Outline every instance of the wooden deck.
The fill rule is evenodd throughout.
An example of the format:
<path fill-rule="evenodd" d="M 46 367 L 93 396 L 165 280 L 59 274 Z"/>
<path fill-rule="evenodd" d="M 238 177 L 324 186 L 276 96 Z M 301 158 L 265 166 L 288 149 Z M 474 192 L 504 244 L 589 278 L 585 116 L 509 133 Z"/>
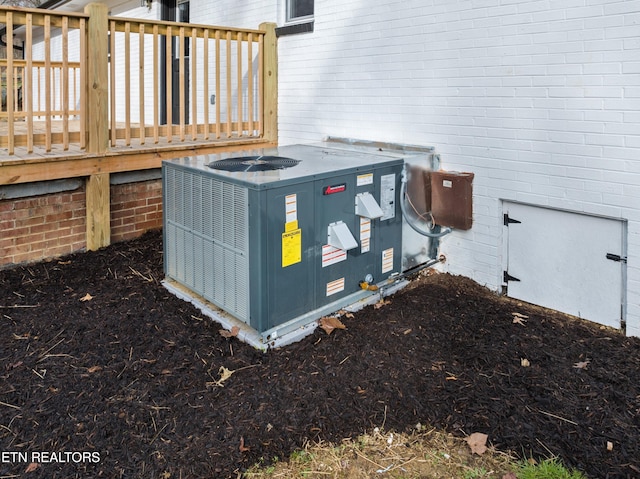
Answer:
<path fill-rule="evenodd" d="M 171 140 L 165 136 L 159 137 L 157 141 L 146 137 L 143 144 L 139 138 L 127 139 L 120 135 L 108 152 L 101 156 L 108 157 L 118 155 L 137 156 L 135 155 L 153 154 L 165 157 L 172 154 L 179 155 L 191 151 L 213 151 L 244 146 L 255 149 L 253 145 L 265 143 L 262 138 L 248 136 L 242 137 L 235 136 L 215 138 L 214 133 L 206 140 L 202 134 L 195 136 L 189 134 L 191 126 L 187 126 L 183 141 L 177 133 Z M 96 157 L 79 146 L 79 141 L 71 142 L 66 149 L 59 143 L 53 142 L 49 151 L 42 147 L 34 146 L 33 151 L 29 152 L 24 142 L 17 141 L 13 154 L 9 154 L 6 147 L 0 140 L 0 167 L 20 164 L 62 161 L 78 160 L 90 157 Z M 65 134 L 74 139 L 79 138 L 80 132 L 78 120 L 69 121 L 66 127 L 61 120 L 51 120 L 50 125 L 52 135 L 56 136 Z M 34 135 L 46 136 L 47 126 L 44 121 L 33 121 Z M 26 122 L 19 121 L 14 123 L 15 137 L 19 139 L 22 135 L 26 135 L 27 127 Z M 0 138 L 6 137 L 8 130 L 7 121 L 0 121 Z M 4 172 L 0 177 L 0 184 L 7 184 Z M 139 125 L 129 125 L 133 131 L 139 130 Z M 125 126 L 118 124 L 120 131 L 124 131 Z M 153 127 L 147 126 L 147 130 Z"/>
<path fill-rule="evenodd" d="M 0 22 L 6 26 L 7 50 L 13 51 L 13 31 L 23 32 L 24 59 L 0 58 L 0 78 L 6 97 L 0 106 L 0 186 L 70 178 L 85 178 L 87 249 L 96 249 L 110 243 L 110 173 L 159 168 L 163 159 L 206 153 L 239 151 L 274 146 L 277 141 L 277 41 L 274 23 L 261 23 L 258 30 L 139 19 L 111 17 L 105 4 L 90 3 L 82 14 L 0 6 Z M 169 67 L 177 62 L 177 71 Z"/>
<path fill-rule="evenodd" d="M 86 6 L 84 13 L 71 13 L 47 10 L 0 7 L 0 23 L 7 25 L 7 51 L 13 51 L 13 32 L 20 32 L 24 58 L 0 57 L 0 73 L 2 100 L 0 107 L 0 161 L 12 159 L 26 161 L 84 156 L 88 153 L 107 155 L 114 153 L 148 152 L 158 149 L 186 149 L 231 142 L 254 142 L 261 138 L 273 139 L 277 134 L 277 65 L 275 24 L 263 23 L 258 30 L 109 16 L 106 5 L 93 3 Z"/>
<path fill-rule="evenodd" d="M 117 146 L 102 154 L 92 154 L 78 148 L 61 151 L 53 149 L 49 152 L 44 152 L 16 154 L 9 157 L 0 156 L 0 185 L 16 184 L 114 173 L 159 168 L 162 160 L 191 155 L 251 150 L 276 146 L 274 142 L 270 142 L 260 138 L 231 138 L 205 141 L 186 141 L 178 143 L 161 142 L 134 146 Z"/>

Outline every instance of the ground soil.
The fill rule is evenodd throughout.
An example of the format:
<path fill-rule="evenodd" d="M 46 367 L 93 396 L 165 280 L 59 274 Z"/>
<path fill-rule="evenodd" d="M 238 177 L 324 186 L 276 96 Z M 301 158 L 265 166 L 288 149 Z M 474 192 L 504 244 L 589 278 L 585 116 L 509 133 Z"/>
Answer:
<path fill-rule="evenodd" d="M 341 317 L 347 329 L 327 333 L 319 328 L 302 342 L 264 353 L 219 333 L 219 325 L 202 317 L 199 311 L 168 293 L 162 285 L 162 236 L 157 232 L 101 250 L 0 272 L 0 477 L 57 478 L 188 478 L 235 477 L 254 463 L 283 459 L 308 440 L 338 441 L 374 429 L 405 431 L 420 423 L 465 436 L 474 432 L 486 433 L 492 446 L 528 457 L 556 456 L 593 478 L 640 478 L 640 340 L 609 329 L 498 296 L 468 279 L 442 274 L 425 277 L 395 295 L 382 308 L 368 307 L 351 318 Z"/>

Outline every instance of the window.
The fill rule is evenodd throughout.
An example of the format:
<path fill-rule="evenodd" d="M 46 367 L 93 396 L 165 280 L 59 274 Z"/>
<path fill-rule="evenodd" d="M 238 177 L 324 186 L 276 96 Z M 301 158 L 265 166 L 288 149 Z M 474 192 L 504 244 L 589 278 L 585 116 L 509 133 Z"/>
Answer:
<path fill-rule="evenodd" d="M 283 26 L 276 28 L 276 36 L 280 36 L 312 32 L 314 31 L 314 0 L 284 0 L 280 5 L 284 5 L 285 14 L 285 21 Z"/>
<path fill-rule="evenodd" d="M 286 0 L 287 10 L 287 16 L 286 18 L 287 22 L 309 21 L 313 20 L 314 10 L 314 0 Z"/>

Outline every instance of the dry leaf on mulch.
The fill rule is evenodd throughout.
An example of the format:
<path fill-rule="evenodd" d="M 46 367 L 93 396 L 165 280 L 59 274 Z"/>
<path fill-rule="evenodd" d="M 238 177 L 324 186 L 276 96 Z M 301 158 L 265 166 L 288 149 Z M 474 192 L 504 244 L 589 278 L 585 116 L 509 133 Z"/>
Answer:
<path fill-rule="evenodd" d="M 487 449 L 486 444 L 488 437 L 485 433 L 479 433 L 475 432 L 465 439 L 471 448 L 471 452 L 476 454 L 481 455 L 485 453 Z"/>
<path fill-rule="evenodd" d="M 526 321 L 528 318 L 528 316 L 522 314 L 517 312 L 513 312 L 512 314 L 514 317 L 512 322 L 515 324 L 519 324 L 523 326 L 525 326 Z"/>
<path fill-rule="evenodd" d="M 220 335 L 226 338 L 237 337 L 241 329 L 237 326 L 233 326 L 230 330 L 220 329 L 219 332 Z"/>
<path fill-rule="evenodd" d="M 319 322 L 320 327 L 328 334 L 330 334 L 336 329 L 346 329 L 346 327 L 338 318 L 334 317 L 322 317 Z"/>
<path fill-rule="evenodd" d="M 374 304 L 374 309 L 379 309 L 384 306 L 387 305 L 391 304 L 391 301 L 389 300 L 381 299 L 381 300 Z"/>
<path fill-rule="evenodd" d="M 243 438 L 241 435 L 240 439 L 239 450 L 241 452 L 246 452 L 250 451 L 250 447 L 245 446 L 244 436 Z"/>
<path fill-rule="evenodd" d="M 230 378 L 235 371 L 236 370 L 231 370 L 226 368 L 223 366 L 221 366 L 218 373 L 220 377 L 216 380 L 213 382 L 209 382 L 208 381 L 207 386 L 211 386 L 211 385 L 220 387 L 224 387 L 224 382 Z"/>
<path fill-rule="evenodd" d="M 586 369 L 586 368 L 590 362 L 591 361 L 587 359 L 587 360 L 575 363 L 573 366 L 573 368 L 580 369 Z"/>

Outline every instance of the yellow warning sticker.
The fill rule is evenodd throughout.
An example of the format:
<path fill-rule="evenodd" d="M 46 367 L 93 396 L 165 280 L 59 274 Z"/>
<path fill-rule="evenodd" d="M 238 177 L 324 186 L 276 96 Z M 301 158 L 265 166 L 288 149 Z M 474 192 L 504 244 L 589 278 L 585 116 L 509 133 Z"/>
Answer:
<path fill-rule="evenodd" d="M 301 262 L 302 243 L 301 234 L 301 230 L 300 228 L 282 233 L 282 268 Z"/>
<path fill-rule="evenodd" d="M 290 232 L 294 230 L 298 229 L 298 221 L 296 220 L 295 220 L 285 223 L 285 232 Z"/>

